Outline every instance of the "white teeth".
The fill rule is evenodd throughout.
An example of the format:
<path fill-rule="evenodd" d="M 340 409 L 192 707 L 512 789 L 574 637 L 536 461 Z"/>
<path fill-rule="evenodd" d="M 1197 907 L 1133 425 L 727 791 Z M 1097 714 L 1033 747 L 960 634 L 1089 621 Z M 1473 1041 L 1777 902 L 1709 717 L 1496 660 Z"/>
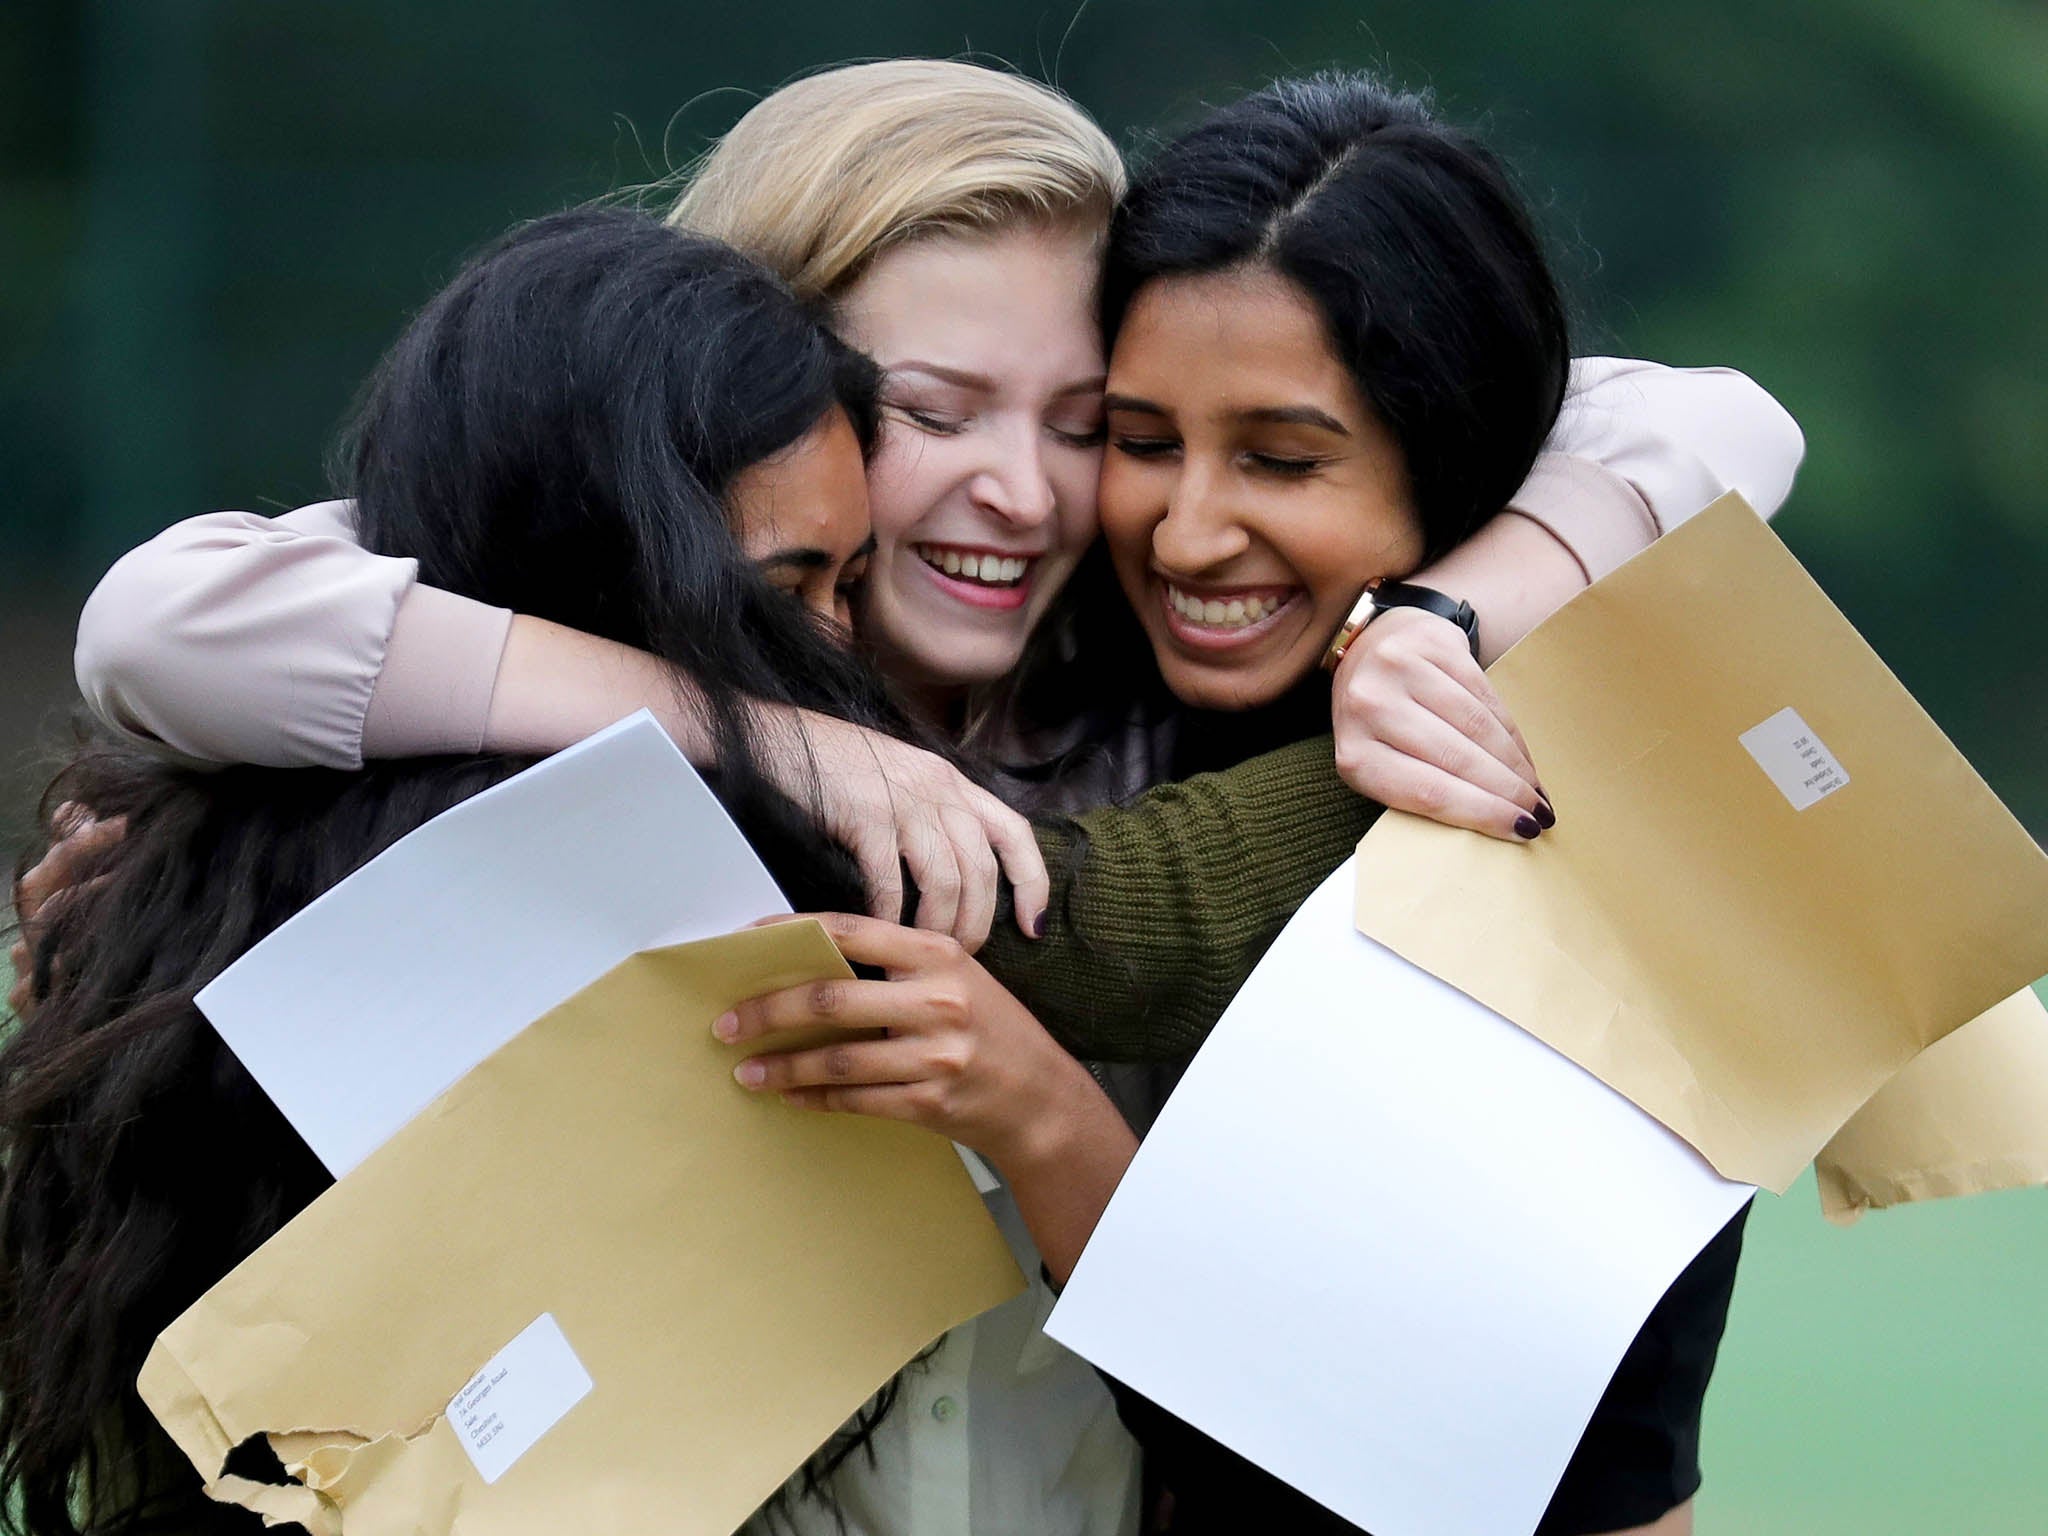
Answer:
<path fill-rule="evenodd" d="M 1258 597 L 1207 600 L 1196 597 L 1168 584 L 1167 591 L 1169 603 L 1176 612 L 1191 622 L 1214 627 L 1237 628 L 1256 623 L 1285 606 L 1286 598 L 1263 599 Z"/>
<path fill-rule="evenodd" d="M 949 575 L 990 585 L 1012 585 L 1023 579 L 1032 564 L 1030 558 L 1003 557 L 992 554 L 963 554 L 957 550 L 927 545 L 916 545 L 914 551 L 920 559 Z"/>

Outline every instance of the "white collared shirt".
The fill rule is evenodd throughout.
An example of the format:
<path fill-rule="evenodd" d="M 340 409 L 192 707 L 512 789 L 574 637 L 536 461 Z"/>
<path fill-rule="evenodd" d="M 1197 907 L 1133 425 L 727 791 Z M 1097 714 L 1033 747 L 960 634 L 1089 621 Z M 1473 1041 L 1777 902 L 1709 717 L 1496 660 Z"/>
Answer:
<path fill-rule="evenodd" d="M 793 1489 L 783 1517 L 770 1524 L 758 1516 L 744 1528 L 746 1535 L 793 1530 L 804 1536 L 999 1536 L 1135 1536 L 1141 1494 L 1139 1450 L 1117 1416 L 1113 1400 L 1092 1367 L 1042 1332 L 1055 1297 L 1041 1276 L 1040 1260 L 1007 1189 L 999 1185 L 983 1196 L 1030 1283 L 1019 1296 L 947 1333 L 929 1355 L 904 1370 L 895 1403 L 870 1440 L 872 1456 L 856 1451 L 831 1479 L 843 1526 L 818 1501 L 798 1502 Z"/>

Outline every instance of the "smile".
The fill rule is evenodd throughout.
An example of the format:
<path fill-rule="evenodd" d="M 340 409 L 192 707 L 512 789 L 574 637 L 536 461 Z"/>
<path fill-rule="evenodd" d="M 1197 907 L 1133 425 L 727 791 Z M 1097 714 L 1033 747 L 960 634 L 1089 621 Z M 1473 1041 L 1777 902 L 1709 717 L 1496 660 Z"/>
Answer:
<path fill-rule="evenodd" d="M 910 546 L 934 585 L 947 596 L 969 607 L 991 610 L 1019 610 L 1028 602 L 1031 578 L 1040 557 L 1010 555 L 995 551 L 938 544 L 917 544 Z"/>
<path fill-rule="evenodd" d="M 1036 557 L 1019 557 L 938 544 L 919 544 L 912 547 L 918 557 L 934 569 L 961 580 L 999 589 L 1021 585 L 1036 561 Z"/>
<path fill-rule="evenodd" d="M 1161 599 L 1170 632 L 1180 641 L 1201 649 L 1227 648 L 1250 643 L 1271 632 L 1282 615 L 1297 606 L 1303 588 L 1267 586 L 1196 591 L 1162 580 Z"/>

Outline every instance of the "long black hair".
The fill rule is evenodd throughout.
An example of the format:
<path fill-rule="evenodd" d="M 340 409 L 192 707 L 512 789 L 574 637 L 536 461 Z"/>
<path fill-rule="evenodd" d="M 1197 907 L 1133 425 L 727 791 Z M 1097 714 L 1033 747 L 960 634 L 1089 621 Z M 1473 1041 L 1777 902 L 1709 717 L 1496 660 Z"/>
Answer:
<path fill-rule="evenodd" d="M 879 372 L 772 275 L 724 245 L 625 209 L 579 209 L 523 225 L 476 259 L 416 317 L 377 369 L 335 459 L 337 490 L 356 499 L 358 536 L 370 550 L 417 559 L 422 583 L 649 651 L 669 663 L 713 737 L 716 783 L 729 802 L 775 821 L 775 796 L 765 788 L 752 704 L 798 704 L 901 735 L 907 731 L 871 668 L 754 570 L 730 527 L 724 501 L 738 474 L 796 443 L 838 408 L 868 448 L 876 431 Z"/>
<path fill-rule="evenodd" d="M 44 795 L 43 826 L 65 799 L 128 822 L 126 834 L 54 904 L 34 939 L 34 1004 L 0 1052 L 0 1521 L 38 1532 L 256 1529 L 256 1516 L 210 1503 L 135 1395 L 132 1383 L 154 1335 L 324 1188 L 328 1175 L 199 1014 L 192 996 L 263 935 L 417 824 L 525 765 L 510 757 L 379 763 L 356 773 L 242 768 L 203 774 L 108 746 L 84 747 Z M 482 254 L 413 321 L 373 378 L 342 456 L 369 547 L 418 559 L 426 581 L 647 649 L 685 669 L 720 753 L 714 785 L 799 906 L 863 907 L 856 866 L 763 773 L 750 700 L 797 704 L 888 729 L 896 724 L 877 682 L 841 644 L 751 569 L 721 502 L 738 472 L 799 440 L 836 408 L 872 433 L 874 373 L 772 278 L 725 248 L 624 211 L 580 211 L 533 222 Z M 807 1466 L 803 1486 L 814 1492 L 887 1410 L 886 1397 Z"/>
<path fill-rule="evenodd" d="M 1477 139 L 1439 120 L 1426 96 L 1400 92 L 1363 73 L 1331 72 L 1276 82 L 1206 117 L 1143 165 L 1111 224 L 1103 292 L 1103 321 L 1112 335 L 1139 289 L 1157 279 L 1261 264 L 1292 280 L 1320 309 L 1332 346 L 1402 449 L 1429 559 L 1455 547 L 1502 508 L 1527 475 L 1562 406 L 1570 360 L 1566 311 L 1530 212 L 1506 169 Z"/>

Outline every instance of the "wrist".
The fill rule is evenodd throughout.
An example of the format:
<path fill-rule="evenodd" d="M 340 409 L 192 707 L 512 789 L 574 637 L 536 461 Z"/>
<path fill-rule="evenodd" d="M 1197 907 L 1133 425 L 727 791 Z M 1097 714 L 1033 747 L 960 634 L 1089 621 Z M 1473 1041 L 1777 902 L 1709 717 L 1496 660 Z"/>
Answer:
<path fill-rule="evenodd" d="M 1045 1094 L 1029 1096 L 1036 1107 L 1024 1115 L 1000 1148 L 991 1148 L 988 1155 L 1012 1182 L 1024 1182 L 1039 1176 L 1056 1176 L 1086 1164 L 1094 1148 L 1130 1134 L 1124 1119 L 1083 1064 L 1061 1053 L 1066 1067 L 1048 1076 Z"/>

